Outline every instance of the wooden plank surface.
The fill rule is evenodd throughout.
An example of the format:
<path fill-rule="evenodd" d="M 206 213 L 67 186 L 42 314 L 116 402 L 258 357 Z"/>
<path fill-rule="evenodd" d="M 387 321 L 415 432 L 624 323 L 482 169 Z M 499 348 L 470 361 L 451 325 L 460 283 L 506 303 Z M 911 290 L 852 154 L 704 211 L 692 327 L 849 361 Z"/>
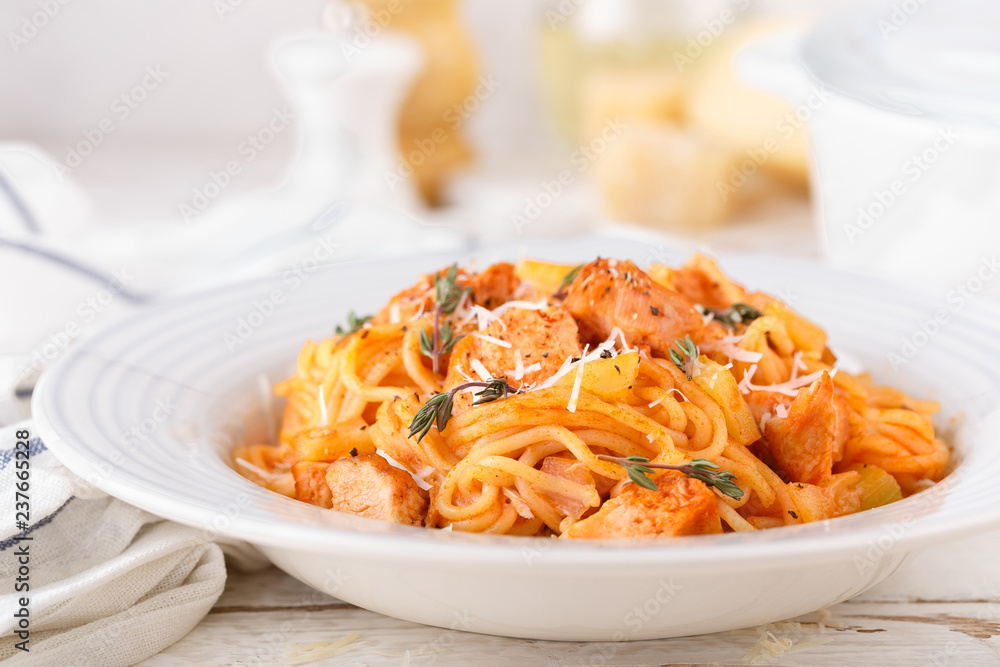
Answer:
<path fill-rule="evenodd" d="M 188 665 L 504 665 L 725 665 L 860 665 L 957 667 L 1000 664 L 1000 530 L 966 540 L 937 545 L 912 555 L 896 575 L 868 593 L 831 608 L 823 629 L 813 624 L 828 614 L 803 616 L 804 628 L 794 632 L 783 626 L 778 633 L 799 640 L 812 636 L 825 643 L 767 660 L 752 660 L 759 629 L 656 641 L 590 643 L 517 640 L 423 626 L 369 612 L 314 591 L 274 568 L 253 574 L 232 573 L 224 593 L 213 610 L 188 636 L 143 665 L 160 667 Z M 334 642 L 357 632 L 357 637 L 336 656 L 312 662 L 294 662 L 286 655 L 313 642 Z"/>

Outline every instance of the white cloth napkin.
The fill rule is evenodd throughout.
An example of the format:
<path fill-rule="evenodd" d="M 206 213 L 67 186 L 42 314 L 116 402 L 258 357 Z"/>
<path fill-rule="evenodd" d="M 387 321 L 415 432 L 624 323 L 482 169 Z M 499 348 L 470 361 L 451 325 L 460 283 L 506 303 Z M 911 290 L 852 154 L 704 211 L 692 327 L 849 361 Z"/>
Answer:
<path fill-rule="evenodd" d="M 83 665 L 128 666 L 153 655 L 180 639 L 200 621 L 221 594 L 226 580 L 226 562 L 246 571 L 267 566 L 267 560 L 251 546 L 161 519 L 107 495 L 66 470 L 35 436 L 30 441 L 30 517 L 28 530 L 18 530 L 14 496 L 17 480 L 16 434 L 20 430 L 33 431 L 29 421 L 0 430 L 0 488 L 5 490 L 0 508 L 0 639 L 0 661 L 10 660 L 10 665 Z M 29 652 L 18 650 L 18 613 L 22 596 L 29 600 Z M 16 592 L 19 577 L 24 577 L 21 560 L 27 560 L 29 591 Z"/>
<path fill-rule="evenodd" d="M 244 277 L 360 258 L 455 249 L 464 241 L 452 230 L 427 228 L 404 213 L 318 191 L 311 196 L 293 182 L 267 194 L 252 193 L 223 204 L 188 227 L 169 220 L 140 222 L 127 228 L 109 228 L 90 217 L 86 193 L 66 179 L 50 177 L 52 160 L 28 145 L 0 144 L 0 428 L 0 465 L 0 661 L 29 665 L 131 665 L 164 649 L 189 632 L 209 610 L 224 588 L 227 562 L 242 569 L 262 568 L 267 561 L 251 546 L 166 521 L 113 498 L 71 474 L 37 439 L 31 441 L 30 519 L 26 534 L 18 528 L 14 493 L 16 480 L 15 435 L 20 428 L 32 432 L 28 398 L 39 373 L 82 339 L 138 307 L 164 297 Z M 30 600 L 30 652 L 17 649 L 20 597 Z M 22 549 L 29 550 L 30 591 L 16 591 Z"/>

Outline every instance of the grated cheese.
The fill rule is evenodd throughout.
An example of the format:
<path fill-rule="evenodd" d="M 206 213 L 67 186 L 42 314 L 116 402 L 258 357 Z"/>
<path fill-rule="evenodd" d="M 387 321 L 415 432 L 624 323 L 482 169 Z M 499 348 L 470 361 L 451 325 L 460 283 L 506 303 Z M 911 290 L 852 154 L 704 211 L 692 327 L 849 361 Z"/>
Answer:
<path fill-rule="evenodd" d="M 471 359 L 470 364 L 473 371 L 480 377 L 481 381 L 486 382 L 490 381 L 492 377 L 490 373 L 479 359 Z"/>
<path fill-rule="evenodd" d="M 474 315 L 477 319 L 477 326 L 479 331 L 484 331 L 492 322 L 496 321 L 500 323 L 502 329 L 506 329 L 506 325 L 499 317 L 494 316 L 493 312 L 486 308 L 478 305 L 473 305 L 468 315 L 463 321 L 463 324 L 471 320 Z"/>
<path fill-rule="evenodd" d="M 786 382 L 769 385 L 756 385 L 752 383 L 752 378 L 758 368 L 755 363 L 749 367 L 739 385 L 740 392 L 745 394 L 751 391 L 764 391 L 782 394 L 793 397 L 797 396 L 800 388 L 808 386 L 822 377 L 825 370 L 821 369 L 813 373 L 799 377 L 793 377 Z M 837 368 L 830 370 L 830 377 L 834 378 Z"/>
<path fill-rule="evenodd" d="M 615 326 L 610 332 L 608 340 L 613 342 L 616 337 L 621 341 L 623 351 L 627 351 L 630 349 L 625 339 L 623 331 L 619 327 Z"/>
<path fill-rule="evenodd" d="M 718 377 L 719 372 L 714 372 L 716 373 L 713 373 L 709 383 L 710 388 L 714 389 L 716 381 Z"/>
<path fill-rule="evenodd" d="M 503 493 L 510 499 L 513 506 L 518 515 L 526 519 L 533 519 L 534 515 L 527 503 L 515 492 L 511 489 L 507 487 L 503 487 Z"/>
<path fill-rule="evenodd" d="M 784 622 L 774 623 L 757 627 L 757 642 L 744 657 L 744 660 L 752 664 L 764 664 L 777 657 L 790 653 L 827 644 L 833 641 L 833 637 L 828 636 L 822 637 L 817 633 L 807 635 L 796 641 L 791 635 L 777 636 L 778 632 L 794 635 L 801 635 L 806 627 L 818 627 L 821 633 L 825 627 L 822 622 L 815 624 L 802 624 L 795 622 Z"/>
<path fill-rule="evenodd" d="M 570 399 L 567 408 L 570 413 L 575 413 L 577 402 L 582 382 L 583 372 L 587 359 L 588 343 L 584 348 L 581 358 L 579 362 L 571 393 Z"/>
<path fill-rule="evenodd" d="M 776 405 L 775 414 L 777 417 L 783 419 L 788 417 L 788 411 L 785 405 L 780 403 Z"/>
<path fill-rule="evenodd" d="M 666 394 L 669 394 L 671 392 L 675 392 L 682 397 L 685 401 L 690 402 L 691 402 L 679 389 L 673 388 L 671 388 L 666 391 Z"/>
<path fill-rule="evenodd" d="M 393 302 L 390 307 L 389 312 L 389 322 L 392 324 L 398 324 L 400 321 L 400 310 L 398 302 Z"/>
<path fill-rule="evenodd" d="M 802 360 L 802 352 L 801 350 L 794 353 L 793 358 L 793 373 L 795 369 L 807 370 L 807 366 L 805 364 Z"/>
<path fill-rule="evenodd" d="M 291 644 L 286 648 L 285 655 L 281 660 L 282 664 L 295 665 L 303 665 L 333 657 L 339 654 L 348 645 L 357 640 L 359 634 L 354 632 L 335 642 L 321 641 L 316 642 Z"/>
<path fill-rule="evenodd" d="M 520 381 L 524 376 L 525 371 L 520 349 L 515 349 L 515 362 L 514 379 Z"/>
<path fill-rule="evenodd" d="M 558 370 L 548 379 L 537 387 L 537 389 L 543 389 L 551 387 L 562 377 L 568 373 L 573 364 L 572 357 L 568 356 Z"/>
<path fill-rule="evenodd" d="M 238 457 L 234 461 L 239 465 L 254 473 L 264 479 L 272 481 L 278 481 L 290 473 L 279 473 L 268 471 L 242 458 Z"/>
<path fill-rule="evenodd" d="M 648 404 L 648 408 L 652 408 L 661 403 L 665 396 L 661 396 L 661 397 Z"/>
<path fill-rule="evenodd" d="M 455 310 L 456 317 L 463 321 L 469 318 L 469 314 L 471 311 L 471 298 L 470 296 L 471 292 L 465 291 L 462 295 Z"/>
<path fill-rule="evenodd" d="M 748 363 L 757 363 L 763 358 L 763 354 L 759 352 L 755 352 L 734 346 L 722 347 L 717 349 L 732 360 Z"/>
<path fill-rule="evenodd" d="M 745 371 L 743 377 L 738 384 L 738 388 L 742 394 L 747 394 L 750 390 L 750 382 L 757 369 L 757 365 L 753 364 Z"/>
<path fill-rule="evenodd" d="M 702 351 L 717 351 L 723 353 L 732 360 L 750 363 L 758 363 L 763 357 L 762 353 L 748 350 L 739 347 L 739 343 L 745 338 L 745 334 L 722 337 L 719 341 L 702 343 Z"/>
<path fill-rule="evenodd" d="M 457 372 L 461 375 L 466 382 L 474 382 L 473 378 L 465 372 L 461 364 L 456 364 L 456 368 Z"/>
<path fill-rule="evenodd" d="M 624 347 L 624 337 L 620 329 L 616 328 L 612 329 L 610 337 L 593 349 L 588 355 L 586 347 L 581 357 L 578 361 L 574 362 L 572 357 L 567 357 L 563 364 L 556 373 L 533 389 L 545 389 L 554 386 L 557 381 L 570 372 L 575 364 L 581 364 L 598 359 L 604 351 L 609 351 L 613 358 L 619 354 L 614 348 L 616 336 L 620 336 Z M 634 350 L 629 350 L 626 345 L 624 352 L 631 352 Z"/>
<path fill-rule="evenodd" d="M 510 342 L 485 334 L 479 333 L 473 333 L 472 336 L 494 344 L 504 348 L 511 348 L 512 346 Z"/>
<path fill-rule="evenodd" d="M 761 417 L 759 424 L 759 429 L 763 432 L 766 427 L 767 423 L 773 418 L 770 412 L 765 412 Z"/>
<path fill-rule="evenodd" d="M 414 473 L 383 450 L 384 449 L 376 449 L 376 454 L 386 460 L 391 466 L 407 473 L 412 478 L 419 488 L 424 490 L 428 490 L 432 487 L 425 480 Z"/>
<path fill-rule="evenodd" d="M 532 373 L 537 372 L 541 370 L 541 362 L 536 362 L 524 368 L 525 373 Z"/>
<path fill-rule="evenodd" d="M 514 308 L 528 310 L 540 310 L 546 308 L 548 305 L 544 299 L 537 302 L 532 302 L 520 300 L 515 300 L 509 301 L 499 306 L 491 311 L 494 316 L 498 317 L 508 310 Z"/>
<path fill-rule="evenodd" d="M 410 319 L 411 322 L 417 321 L 423 316 L 425 308 L 425 301 L 421 300 L 419 309 Z"/>
<path fill-rule="evenodd" d="M 321 426 L 326 427 L 328 424 L 328 415 L 326 401 L 322 382 L 318 387 L 318 397 L 320 417 L 320 422 Z"/>

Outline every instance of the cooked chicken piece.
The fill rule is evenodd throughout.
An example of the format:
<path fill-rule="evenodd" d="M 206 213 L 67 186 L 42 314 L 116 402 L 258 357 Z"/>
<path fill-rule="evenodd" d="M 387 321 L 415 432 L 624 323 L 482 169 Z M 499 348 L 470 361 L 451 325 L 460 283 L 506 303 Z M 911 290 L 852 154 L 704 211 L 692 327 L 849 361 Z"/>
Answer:
<path fill-rule="evenodd" d="M 543 461 L 541 468 L 542 472 L 563 478 L 577 484 L 596 488 L 595 477 L 587 467 L 578 459 L 554 456 L 548 456 Z M 562 513 L 575 519 L 579 519 L 590 507 L 577 499 L 554 493 L 543 492 L 540 494 Z"/>
<path fill-rule="evenodd" d="M 850 408 L 845 398 L 834 391 L 834 383 L 827 372 L 822 377 L 807 388 L 802 388 L 791 405 L 786 418 L 772 417 L 765 426 L 764 436 L 774 460 L 790 481 L 822 485 L 831 477 L 833 465 L 842 458 L 844 446 L 850 434 Z"/>
<path fill-rule="evenodd" d="M 715 261 L 700 253 L 696 253 L 679 269 L 669 271 L 669 287 L 692 301 L 707 308 L 724 309 L 737 302 L 746 302 L 747 294 L 745 290 L 725 276 Z"/>
<path fill-rule="evenodd" d="M 371 321 L 373 325 L 387 324 L 395 321 L 407 322 L 422 313 L 430 313 L 434 304 L 434 274 L 429 274 L 421 277 L 418 282 L 393 296 L 383 308 L 373 316 Z M 460 279 L 466 274 L 460 269 L 458 273 Z"/>
<path fill-rule="evenodd" d="M 788 490 L 798 510 L 799 518 L 806 522 L 823 520 L 861 511 L 863 491 L 857 487 L 860 476 L 856 471 L 848 471 L 827 477 L 822 486 L 795 482 L 788 484 Z"/>
<path fill-rule="evenodd" d="M 481 333 L 508 343 L 509 348 L 471 333 L 457 343 L 451 355 L 445 388 L 453 387 L 465 381 L 463 374 L 479 379 L 472 366 L 472 361 L 478 359 L 493 377 L 504 378 L 515 388 L 536 383 L 553 375 L 567 358 L 580 356 L 581 350 L 576 322 L 566 310 L 558 307 L 539 310 L 512 308 L 505 311 Z M 520 380 L 515 378 L 518 351 L 525 374 Z M 540 366 L 537 370 L 527 371 L 537 362 Z"/>
<path fill-rule="evenodd" d="M 765 414 L 769 415 L 769 420 L 776 416 L 780 405 L 784 406 L 785 410 L 789 409 L 795 398 L 778 392 L 764 391 L 752 391 L 744 395 L 744 399 L 748 406 L 753 416 L 756 423 L 760 424 Z"/>
<path fill-rule="evenodd" d="M 693 307 L 693 302 L 653 281 L 649 276 L 630 261 L 600 259 L 584 266 L 566 290 L 567 294 L 563 304 L 579 322 L 581 334 L 585 342 L 596 343 L 607 339 L 614 327 L 619 327 L 623 332 L 629 345 L 649 345 L 651 349 L 664 356 L 677 339 L 702 326 L 703 319 Z"/>
<path fill-rule="evenodd" d="M 326 481 L 331 494 L 331 509 L 393 523 L 421 525 L 428 507 L 428 498 L 408 473 L 392 466 L 383 458 L 375 454 L 363 454 L 358 456 L 341 459 L 329 464 L 326 469 Z"/>
<path fill-rule="evenodd" d="M 521 280 L 515 276 L 515 267 L 508 263 L 497 263 L 477 274 L 473 274 L 460 266 L 457 270 L 456 285 L 471 288 L 470 303 L 489 308 L 495 308 L 512 299 L 515 293 L 521 285 Z M 383 324 L 395 321 L 408 321 L 421 313 L 430 313 L 434 307 L 435 299 L 434 278 L 438 275 L 444 276 L 451 267 L 446 267 L 437 272 L 423 276 L 417 283 L 393 296 L 385 307 L 372 318 L 372 324 Z"/>
<path fill-rule="evenodd" d="M 706 534 L 722 532 L 716 496 L 704 483 L 677 472 L 669 471 L 656 478 L 657 491 L 648 490 L 633 483 L 627 485 L 618 496 L 605 502 L 595 514 L 572 525 L 564 535 L 570 538 L 644 538 Z"/>
<path fill-rule="evenodd" d="M 301 461 L 294 464 L 291 468 L 295 486 L 295 497 L 299 500 L 325 508 L 331 508 L 331 492 L 325 478 L 325 472 L 328 464 L 323 462 Z"/>
<path fill-rule="evenodd" d="M 515 274 L 515 268 L 512 264 L 501 262 L 490 266 L 481 272 L 473 276 L 467 283 L 473 290 L 472 295 L 473 303 L 491 309 L 495 308 L 512 299 L 521 281 Z"/>
<path fill-rule="evenodd" d="M 706 324 L 691 333 L 692 340 L 698 346 L 702 353 L 724 365 L 731 360 L 727 356 L 716 351 L 715 348 L 719 345 L 721 340 L 734 335 L 734 331 L 717 320 L 713 319 Z"/>

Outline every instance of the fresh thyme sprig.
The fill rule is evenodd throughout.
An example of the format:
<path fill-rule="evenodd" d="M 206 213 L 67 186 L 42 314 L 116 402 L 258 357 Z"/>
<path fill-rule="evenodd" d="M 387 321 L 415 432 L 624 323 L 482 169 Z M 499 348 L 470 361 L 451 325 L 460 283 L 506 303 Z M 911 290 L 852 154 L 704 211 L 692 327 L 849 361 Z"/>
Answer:
<path fill-rule="evenodd" d="M 699 305 L 698 310 L 703 315 L 712 314 L 714 319 L 735 330 L 737 324 L 747 324 L 762 316 L 761 312 L 749 305 L 744 303 L 736 303 L 726 309 L 711 309 Z"/>
<path fill-rule="evenodd" d="M 725 495 L 737 500 L 742 500 L 744 492 L 735 482 L 737 478 L 729 471 L 721 470 L 717 464 L 704 459 L 694 459 L 687 464 L 679 465 L 660 463 L 651 463 L 647 458 L 638 456 L 618 457 L 598 454 L 596 458 L 616 463 L 626 468 L 629 478 L 638 485 L 650 490 L 657 490 L 655 482 L 647 476 L 654 469 L 663 469 L 676 470 L 716 488 Z"/>
<path fill-rule="evenodd" d="M 679 369 L 685 373 L 688 380 L 692 380 L 694 369 L 694 363 L 698 359 L 700 352 L 696 344 L 691 340 L 690 335 L 686 335 L 684 339 L 678 339 L 674 342 L 677 349 L 669 348 L 669 355 L 671 360 Z"/>
<path fill-rule="evenodd" d="M 565 290 L 575 279 L 584 265 L 582 264 L 576 266 L 567 273 L 561 282 L 558 289 L 555 294 L 556 297 L 560 297 L 565 295 Z"/>
<path fill-rule="evenodd" d="M 453 349 L 455 344 L 465 336 L 456 334 L 450 322 L 446 321 L 440 328 L 438 345 L 440 354 L 450 353 Z M 420 335 L 420 349 L 423 354 L 434 359 L 434 344 L 432 338 L 432 334 L 428 334 L 426 330 L 421 330 Z"/>
<path fill-rule="evenodd" d="M 436 301 L 436 306 L 440 309 L 443 314 L 450 314 L 455 311 L 465 293 L 472 291 L 470 286 L 465 286 L 459 287 L 457 284 L 457 272 L 458 266 L 455 262 L 445 273 L 443 277 L 439 274 L 435 276 L 434 282 Z"/>
<path fill-rule="evenodd" d="M 347 325 L 346 329 L 338 324 L 334 332 L 338 335 L 343 335 L 357 332 L 359 330 L 372 319 L 372 315 L 358 317 L 353 310 L 348 313 L 347 320 Z"/>
<path fill-rule="evenodd" d="M 440 366 L 440 358 L 442 354 L 450 353 L 462 336 L 455 336 L 455 332 L 451 324 L 446 321 L 442 327 L 442 316 L 452 314 L 457 308 L 465 294 L 472 291 L 470 286 L 457 286 L 457 263 L 454 263 L 443 275 L 437 274 L 434 279 L 435 298 L 433 330 L 429 337 L 424 330 L 420 335 L 421 351 L 432 360 L 433 371 L 438 374 Z"/>
<path fill-rule="evenodd" d="M 412 437 L 416 434 L 418 443 L 427 434 L 432 426 L 436 425 L 439 431 L 443 431 L 451 417 L 455 394 L 465 389 L 473 387 L 483 387 L 482 391 L 476 393 L 473 405 L 479 405 L 497 400 L 519 392 L 508 384 L 504 379 L 492 378 L 485 382 L 466 382 L 455 387 L 448 392 L 435 394 L 425 404 L 415 415 L 409 427 L 410 431 L 408 437 Z"/>

